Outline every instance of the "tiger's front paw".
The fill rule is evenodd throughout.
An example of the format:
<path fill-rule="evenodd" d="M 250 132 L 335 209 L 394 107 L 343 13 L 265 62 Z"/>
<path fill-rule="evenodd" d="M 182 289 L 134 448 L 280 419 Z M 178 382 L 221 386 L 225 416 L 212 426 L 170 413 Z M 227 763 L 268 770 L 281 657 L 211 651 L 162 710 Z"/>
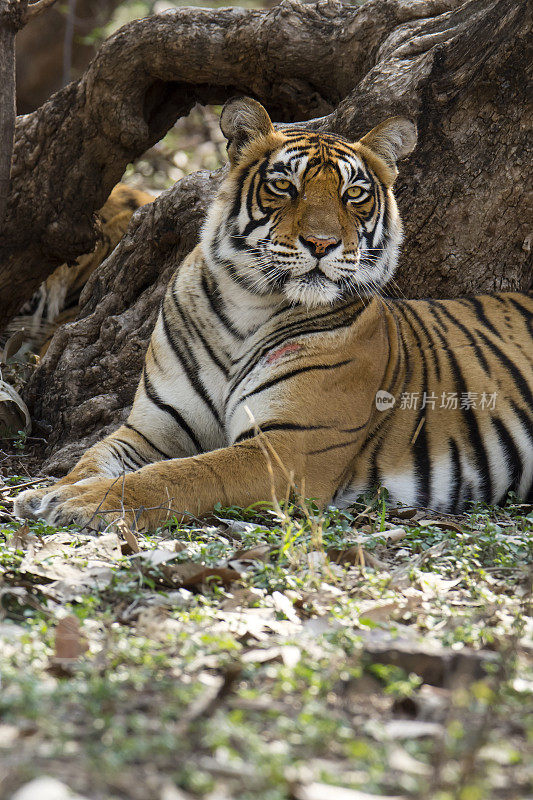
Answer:
<path fill-rule="evenodd" d="M 34 520 L 39 519 L 42 515 L 38 514 L 43 504 L 44 498 L 55 488 L 52 486 L 30 489 L 19 493 L 14 502 L 14 514 L 18 517 L 25 519 Z"/>
<path fill-rule="evenodd" d="M 115 481 L 99 478 L 86 480 L 75 484 L 60 486 L 53 486 L 42 489 L 25 491 L 16 498 L 14 509 L 15 515 L 27 519 L 42 519 L 54 526 L 67 526 L 72 524 L 98 531 L 105 529 L 113 519 L 123 516 L 120 491 L 114 491 Z"/>

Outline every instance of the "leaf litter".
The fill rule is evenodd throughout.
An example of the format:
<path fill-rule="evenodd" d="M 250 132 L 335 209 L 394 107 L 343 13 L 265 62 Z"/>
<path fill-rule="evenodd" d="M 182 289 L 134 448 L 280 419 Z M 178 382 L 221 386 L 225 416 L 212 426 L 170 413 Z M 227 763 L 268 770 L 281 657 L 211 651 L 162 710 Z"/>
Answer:
<path fill-rule="evenodd" d="M 89 686 L 94 679 L 111 688 L 111 677 L 119 678 L 121 705 L 114 701 L 113 748 L 132 774 L 121 778 L 121 797 L 147 799 L 136 764 L 148 763 L 150 746 L 131 762 L 118 732 L 141 702 L 144 725 L 174 743 L 165 763 L 166 739 L 161 740 L 150 778 L 159 793 L 192 792 L 189 796 L 234 797 L 269 786 L 274 798 L 319 797 L 422 797 L 429 778 L 447 786 L 451 763 L 460 775 L 469 738 L 450 744 L 448 726 L 483 724 L 483 698 L 497 695 L 512 655 L 521 671 L 509 676 L 509 686 L 531 685 L 524 676 L 531 667 L 530 630 L 522 613 L 529 594 L 515 592 L 527 586 L 522 533 L 507 538 L 488 564 L 482 565 L 473 532 L 494 524 L 490 516 L 442 524 L 422 512 L 397 509 L 385 519 L 379 510 L 353 516 L 357 523 L 338 516 L 323 519 L 321 531 L 307 531 L 297 513 L 281 526 L 274 516 L 236 519 L 221 514 L 190 526 L 168 527 L 151 536 L 133 532 L 123 521 L 98 538 L 75 530 L 53 532 L 44 525 L 10 525 L 6 532 L 0 601 L 6 621 L 0 628 L 0 645 L 5 662 L 21 661 L 21 642 L 31 630 L 32 649 L 44 652 L 26 666 L 52 698 L 55 685 Z M 5 730 L 6 747 L 20 740 L 30 755 L 34 741 L 51 741 L 42 726 L 25 741 L 21 737 L 24 702 L 18 699 L 18 712 Z M 529 772 L 517 755 L 506 758 L 506 779 L 524 787 Z M 498 783 L 489 738 L 482 753 L 489 754 L 471 780 Z M 92 756 L 85 755 L 80 778 L 72 781 L 72 788 L 91 797 Z M 118 781 L 111 761 L 99 748 L 100 781 Z M 508 730 L 505 713 L 496 726 L 519 752 L 519 735 Z M 289 735 L 275 771 L 266 766 Z M 44 773 L 57 762 L 49 754 L 38 762 Z M 441 774 L 438 753 L 448 752 L 448 772 Z M 167 703 L 180 709 L 165 722 Z M 75 725 L 82 742 L 87 722 Z M 513 519 L 503 518 L 500 529 L 511 527 Z M 138 748 L 144 740 L 140 732 L 133 735 Z M 46 618 L 49 634 L 38 633 Z"/>

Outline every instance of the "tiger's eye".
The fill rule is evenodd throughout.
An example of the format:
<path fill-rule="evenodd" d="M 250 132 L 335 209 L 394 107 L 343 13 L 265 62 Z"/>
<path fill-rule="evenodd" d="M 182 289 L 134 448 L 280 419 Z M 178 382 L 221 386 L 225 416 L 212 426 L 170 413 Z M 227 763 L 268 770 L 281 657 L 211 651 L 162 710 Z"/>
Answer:
<path fill-rule="evenodd" d="M 350 199 L 362 199 L 367 193 L 359 186 L 352 186 L 347 189 L 345 195 Z"/>
<path fill-rule="evenodd" d="M 285 191 L 289 189 L 290 185 L 291 185 L 289 180 L 283 179 L 276 179 L 278 180 L 273 180 L 271 183 L 274 188 L 281 191 Z"/>

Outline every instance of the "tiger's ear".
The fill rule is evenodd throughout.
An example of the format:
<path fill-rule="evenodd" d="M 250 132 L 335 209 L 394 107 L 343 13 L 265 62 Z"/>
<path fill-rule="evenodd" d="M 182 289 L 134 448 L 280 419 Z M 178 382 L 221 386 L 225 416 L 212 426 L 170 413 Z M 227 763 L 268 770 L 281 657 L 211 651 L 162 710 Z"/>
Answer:
<path fill-rule="evenodd" d="M 417 129 L 415 123 L 405 117 L 397 116 L 388 119 L 376 126 L 360 140 L 359 144 L 370 150 L 382 160 L 392 173 L 391 184 L 398 172 L 396 162 L 413 151 L 417 142 Z"/>
<path fill-rule="evenodd" d="M 231 164 L 236 164 L 243 149 L 253 139 L 274 133 L 274 128 L 267 112 L 260 103 L 248 97 L 235 97 L 227 101 L 222 110 L 220 121 L 220 125 L 222 132 L 228 141 L 228 153 Z"/>

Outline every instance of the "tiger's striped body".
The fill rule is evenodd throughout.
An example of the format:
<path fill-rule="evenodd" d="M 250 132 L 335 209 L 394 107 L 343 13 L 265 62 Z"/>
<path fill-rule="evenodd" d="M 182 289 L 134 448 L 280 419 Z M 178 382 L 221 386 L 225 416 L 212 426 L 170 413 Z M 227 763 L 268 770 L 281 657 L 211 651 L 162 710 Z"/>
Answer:
<path fill-rule="evenodd" d="M 398 143 L 365 138 L 379 154 L 327 137 L 269 131 L 263 118 L 264 131 L 244 146 L 245 158 L 233 151 L 233 167 L 212 208 L 200 244 L 182 264 L 170 282 L 147 354 L 143 374 L 127 424 L 88 451 L 70 474 L 52 488 L 25 492 L 17 502 L 17 513 L 62 522 L 95 523 L 96 510 L 117 513 L 143 508 L 140 524 L 152 528 L 173 511 L 203 514 L 216 503 L 245 505 L 286 491 L 288 471 L 304 491 L 321 502 L 348 503 L 363 491 L 382 482 L 393 500 L 448 511 L 461 511 L 471 499 L 499 503 L 511 488 L 528 498 L 533 482 L 533 299 L 523 294 L 504 294 L 452 301 L 394 301 L 375 296 L 357 297 L 385 283 L 395 269 L 401 228 L 390 186 L 395 175 L 386 146 L 400 148 Z M 382 409 L 375 402 L 382 392 L 390 404 Z M 266 447 L 273 471 L 267 470 Z"/>

